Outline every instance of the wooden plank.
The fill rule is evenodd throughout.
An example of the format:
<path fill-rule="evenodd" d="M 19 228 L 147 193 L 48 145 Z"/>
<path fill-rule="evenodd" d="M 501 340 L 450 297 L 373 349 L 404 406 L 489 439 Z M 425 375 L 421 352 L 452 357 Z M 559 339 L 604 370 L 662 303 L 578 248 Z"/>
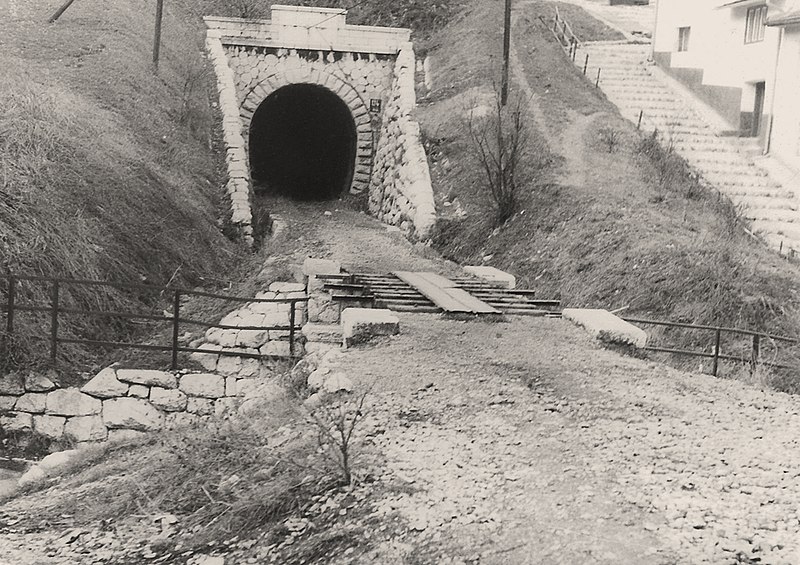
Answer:
<path fill-rule="evenodd" d="M 474 313 L 489 314 L 500 314 L 499 310 L 477 298 L 471 295 L 462 289 L 454 288 L 449 288 L 444 291 L 450 296 L 468 308 Z"/>
<path fill-rule="evenodd" d="M 430 283 L 435 285 L 440 288 L 445 289 L 452 288 L 456 288 L 457 286 L 455 282 L 451 280 L 432 272 L 421 272 L 417 274 Z"/>
<path fill-rule="evenodd" d="M 436 305 L 448 312 L 465 313 L 488 313 L 499 314 L 500 311 L 470 295 L 466 291 L 456 288 L 455 282 L 430 272 L 418 273 L 403 271 L 398 271 L 393 274 L 417 290 Z"/>
<path fill-rule="evenodd" d="M 398 271 L 393 273 L 399 278 L 417 290 L 436 305 L 448 312 L 462 312 L 467 313 L 471 311 L 470 309 L 448 294 L 442 289 L 428 280 L 419 273 L 403 271 Z"/>

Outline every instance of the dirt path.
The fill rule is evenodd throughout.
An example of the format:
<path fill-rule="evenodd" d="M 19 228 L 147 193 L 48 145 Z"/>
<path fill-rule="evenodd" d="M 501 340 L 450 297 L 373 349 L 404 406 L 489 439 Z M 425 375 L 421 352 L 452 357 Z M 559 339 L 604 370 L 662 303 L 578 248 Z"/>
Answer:
<path fill-rule="evenodd" d="M 454 274 L 460 272 L 460 267 L 454 263 L 443 259 L 434 251 L 423 245 L 410 243 L 400 232 L 363 213 L 352 210 L 344 203 L 337 201 L 321 203 L 303 203 L 275 197 L 261 197 L 258 206 L 263 206 L 288 226 L 278 238 L 298 248 L 295 256 L 300 263 L 305 256 L 336 259 L 350 272 L 364 272 L 385 273 L 397 270 L 435 271 L 444 274 Z"/>
<path fill-rule="evenodd" d="M 800 487 L 796 480 L 800 458 L 800 402 L 795 398 L 701 375 L 691 375 L 600 349 L 580 332 L 561 320 L 518 318 L 503 324 L 447 321 L 427 314 L 402 316 L 403 334 L 385 345 L 348 351 L 338 367 L 364 386 L 374 386 L 371 442 L 387 459 L 387 481 L 401 479 L 417 492 L 389 497 L 375 506 L 403 514 L 411 526 L 407 563 L 606 563 L 800 563 Z M 382 562 L 390 556 L 376 553 L 363 562 Z"/>

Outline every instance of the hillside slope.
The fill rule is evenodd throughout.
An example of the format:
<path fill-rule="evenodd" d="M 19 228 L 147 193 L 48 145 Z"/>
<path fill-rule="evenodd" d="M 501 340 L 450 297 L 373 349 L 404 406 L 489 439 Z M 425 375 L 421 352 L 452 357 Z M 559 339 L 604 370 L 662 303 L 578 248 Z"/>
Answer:
<path fill-rule="evenodd" d="M 522 285 L 537 289 L 542 297 L 559 297 L 566 306 L 625 308 L 627 314 L 703 324 L 720 324 L 795 336 L 800 329 L 796 284 L 800 271 L 748 236 L 737 212 L 727 200 L 701 187 L 685 170 L 663 181 L 658 166 L 665 155 L 655 150 L 573 66 L 540 18 L 552 19 L 554 2 L 531 1 L 518 4 L 514 14 L 514 92 L 532 101 L 528 123 L 536 140 L 550 151 L 551 167 L 523 189 L 517 214 L 501 227 L 491 221 L 493 206 L 485 186 L 484 173 L 467 138 L 466 116 L 473 99 L 490 100 L 499 73 L 500 29 L 483 23 L 502 20 L 499 7 L 487 2 L 476 2 L 468 15 L 443 32 L 455 42 L 432 52 L 433 90 L 421 100 L 420 117 L 431 158 L 439 209 L 445 211 L 434 246 L 446 256 L 462 263 L 487 263 L 513 272 Z M 671 335 L 671 341 L 702 348 L 711 346 L 707 335 Z M 471 73 L 460 72 L 459 58 L 452 53 L 462 51 L 471 44 Z M 583 25 L 577 26 L 605 38 L 599 23 Z M 611 133 L 617 139 L 611 151 L 604 141 Z M 573 10 L 573 18 L 579 18 L 580 10 Z M 789 381 L 779 386 L 794 388 Z"/>
<path fill-rule="evenodd" d="M 0 25 L 0 93 L 0 169 L 0 268 L 10 273 L 160 284 L 211 285 L 228 282 L 224 274 L 240 252 L 223 234 L 218 222 L 226 217 L 226 205 L 221 200 L 222 167 L 215 146 L 213 98 L 215 90 L 201 53 L 203 35 L 200 21 L 174 3 L 166 15 L 160 72 L 156 75 L 151 70 L 153 3 L 79 0 L 53 25 L 45 23 L 58 2 L 38 0 L 14 3 Z M 104 288 L 72 288 L 64 290 L 64 305 L 94 309 L 102 305 L 113 310 L 147 307 L 146 298 Z M 25 365 L 42 361 L 31 341 L 41 332 L 42 321 L 32 316 L 18 316 L 15 345 L 4 361 Z M 74 320 L 62 323 L 63 334 L 106 338 L 129 333 L 133 328 L 103 320 Z M 20 288 L 20 299 L 41 302 L 49 295 L 46 285 L 23 284 Z M 87 360 L 82 350 L 64 348 L 65 362 Z"/>

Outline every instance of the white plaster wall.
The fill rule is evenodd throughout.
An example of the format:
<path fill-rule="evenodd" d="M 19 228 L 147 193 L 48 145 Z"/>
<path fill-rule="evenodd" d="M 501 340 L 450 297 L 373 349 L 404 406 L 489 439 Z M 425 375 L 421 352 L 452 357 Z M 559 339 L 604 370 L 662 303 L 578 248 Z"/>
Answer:
<path fill-rule="evenodd" d="M 771 145 L 770 150 L 793 164 L 800 164 L 800 26 L 794 26 L 786 29 L 781 49 L 781 56 L 779 64 L 778 80 L 775 86 L 774 119 Z"/>
<path fill-rule="evenodd" d="M 677 68 L 698 68 L 704 70 L 703 83 L 709 85 L 743 88 L 746 84 L 765 81 L 769 93 L 777 50 L 778 29 L 767 27 L 764 41 L 745 44 L 745 26 L 747 7 L 719 8 L 720 0 L 659 0 L 655 45 L 655 52 L 672 52 L 671 66 Z M 677 52 L 678 27 L 691 26 L 690 44 L 688 52 Z M 753 111 L 753 89 L 747 89 L 742 101 L 742 110 Z"/>

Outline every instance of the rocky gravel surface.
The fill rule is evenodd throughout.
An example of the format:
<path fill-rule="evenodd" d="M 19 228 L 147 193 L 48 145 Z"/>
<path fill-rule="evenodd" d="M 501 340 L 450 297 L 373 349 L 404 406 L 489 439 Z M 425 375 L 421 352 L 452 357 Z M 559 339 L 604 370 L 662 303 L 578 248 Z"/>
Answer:
<path fill-rule="evenodd" d="M 387 497 L 376 506 L 386 512 L 400 511 L 428 553 L 428 562 L 491 563 L 800 563 L 800 465 L 800 401 L 789 396 L 699 374 L 689 374 L 599 349 L 577 330 L 558 320 L 525 319 L 494 325 L 445 321 L 429 315 L 402 319 L 403 335 L 383 347 L 349 352 L 338 368 L 375 388 L 373 425 L 382 432 L 372 438 L 394 475 L 406 481 L 416 492 Z"/>

